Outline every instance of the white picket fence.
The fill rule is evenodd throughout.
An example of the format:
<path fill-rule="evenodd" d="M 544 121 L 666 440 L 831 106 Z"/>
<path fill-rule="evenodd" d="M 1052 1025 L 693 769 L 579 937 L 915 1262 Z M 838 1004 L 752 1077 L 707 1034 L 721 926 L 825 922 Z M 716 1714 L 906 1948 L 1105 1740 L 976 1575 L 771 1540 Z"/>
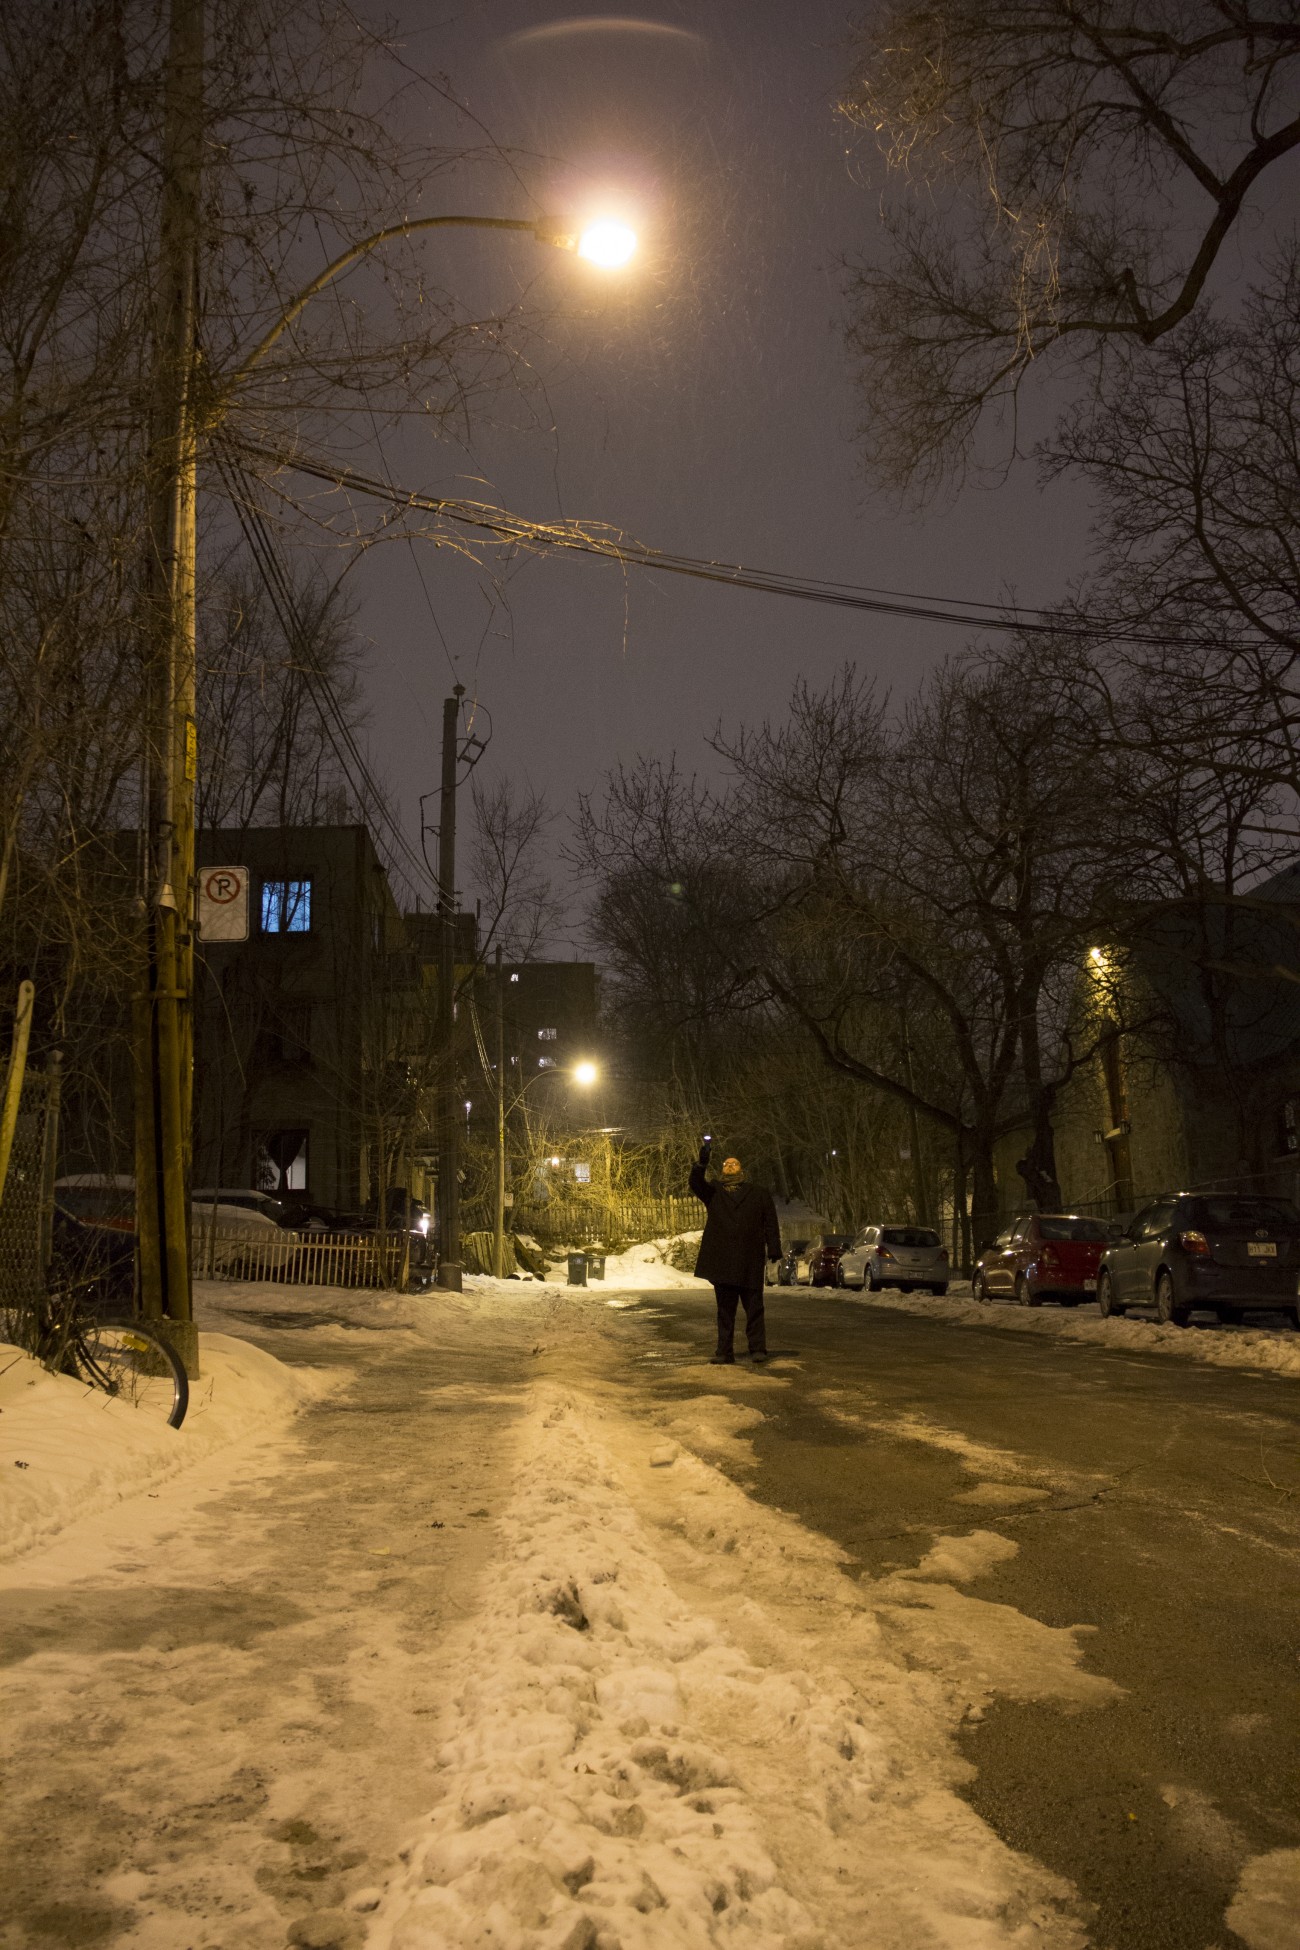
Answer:
<path fill-rule="evenodd" d="M 250 1234 L 237 1228 L 197 1228 L 194 1243 L 194 1276 L 211 1280 L 366 1287 L 394 1287 L 405 1284 L 410 1243 L 405 1233 L 380 1235 L 376 1233 L 286 1232 L 278 1236 Z"/>

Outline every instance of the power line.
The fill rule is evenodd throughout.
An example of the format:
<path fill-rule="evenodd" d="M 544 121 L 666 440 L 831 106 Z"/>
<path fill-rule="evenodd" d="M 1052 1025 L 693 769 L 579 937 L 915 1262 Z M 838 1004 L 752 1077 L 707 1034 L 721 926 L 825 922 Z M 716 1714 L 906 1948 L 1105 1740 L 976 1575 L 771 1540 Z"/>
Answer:
<path fill-rule="evenodd" d="M 1132 643 L 1146 647 L 1181 648 L 1187 638 L 1139 632 L 1090 618 L 1066 619 L 1046 609 L 983 605 L 974 600 L 920 595 L 791 574 L 677 554 L 634 541 L 617 532 L 575 522 L 543 523 L 488 504 L 407 490 L 347 468 L 294 453 L 280 453 L 253 443 L 241 443 L 244 452 L 282 468 L 407 509 L 432 513 L 449 522 L 485 532 L 501 543 L 582 554 L 740 589 L 871 613 L 952 625 L 971 630 Z"/>
<path fill-rule="evenodd" d="M 294 591 L 278 555 L 273 538 L 253 498 L 242 462 L 222 452 L 224 442 L 213 442 L 214 455 L 254 563 L 287 639 L 302 653 L 321 723 L 336 757 L 363 809 L 369 804 L 377 828 L 376 837 L 388 857 L 388 866 L 409 884 L 436 888 L 436 881 L 408 841 L 359 747 L 328 675 L 317 658 Z M 415 871 L 415 882 L 411 884 L 407 866 Z"/>

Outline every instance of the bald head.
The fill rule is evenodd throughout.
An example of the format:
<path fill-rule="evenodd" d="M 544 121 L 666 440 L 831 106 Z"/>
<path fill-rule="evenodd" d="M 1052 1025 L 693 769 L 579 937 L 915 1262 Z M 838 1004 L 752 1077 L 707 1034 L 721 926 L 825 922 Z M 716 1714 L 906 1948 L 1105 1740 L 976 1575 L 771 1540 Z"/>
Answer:
<path fill-rule="evenodd" d="M 743 1168 L 741 1162 L 736 1157 L 730 1157 L 724 1160 L 722 1167 L 723 1180 L 732 1180 L 739 1179 L 743 1174 Z"/>

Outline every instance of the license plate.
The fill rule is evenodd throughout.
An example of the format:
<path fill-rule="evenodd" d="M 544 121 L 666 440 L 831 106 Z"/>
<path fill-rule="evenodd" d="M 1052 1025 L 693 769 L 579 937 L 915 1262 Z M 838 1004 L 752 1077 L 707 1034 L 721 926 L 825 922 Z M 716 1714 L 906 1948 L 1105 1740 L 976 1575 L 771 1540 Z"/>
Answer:
<path fill-rule="evenodd" d="M 1277 1258 L 1277 1245 L 1273 1242 L 1252 1242 L 1247 1242 L 1247 1250 L 1248 1256 L 1256 1258 Z"/>
<path fill-rule="evenodd" d="M 1084 1290 L 1087 1292 L 1096 1292 L 1098 1283 L 1096 1279 L 1086 1279 L 1083 1283 Z"/>

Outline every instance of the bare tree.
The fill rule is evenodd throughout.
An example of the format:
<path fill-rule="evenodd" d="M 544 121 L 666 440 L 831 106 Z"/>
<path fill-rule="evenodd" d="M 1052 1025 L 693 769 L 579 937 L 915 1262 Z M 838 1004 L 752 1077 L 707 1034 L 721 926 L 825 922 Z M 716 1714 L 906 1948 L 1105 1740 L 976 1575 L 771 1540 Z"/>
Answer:
<path fill-rule="evenodd" d="M 1215 272 L 1259 188 L 1300 143 L 1300 17 L 1293 3 L 1269 9 L 1204 0 L 1109 0 L 1084 8 L 1057 0 L 889 0 L 872 11 L 856 39 L 844 111 L 878 146 L 887 165 L 884 257 L 859 259 L 849 287 L 856 313 L 850 340 L 862 363 L 863 430 L 869 456 L 890 477 L 929 487 L 966 454 L 988 408 L 1014 405 L 1024 381 L 1048 356 L 1086 364 L 1101 383 L 1115 348 L 1153 346 L 1209 303 Z"/>

